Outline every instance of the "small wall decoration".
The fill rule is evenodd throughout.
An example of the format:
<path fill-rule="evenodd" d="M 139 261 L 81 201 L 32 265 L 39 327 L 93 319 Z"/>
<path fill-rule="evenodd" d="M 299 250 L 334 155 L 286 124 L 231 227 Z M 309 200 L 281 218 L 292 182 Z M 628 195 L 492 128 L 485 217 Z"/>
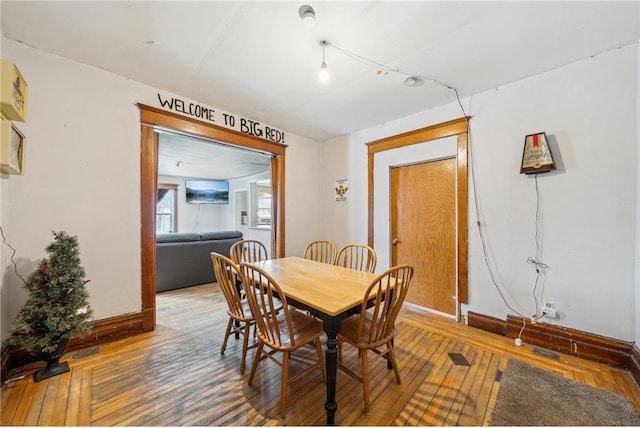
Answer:
<path fill-rule="evenodd" d="M 520 173 L 529 174 L 534 173 L 547 172 L 555 168 L 555 166 L 550 148 L 547 141 L 546 133 L 542 132 L 542 133 L 531 134 L 526 136 L 525 139 L 522 160 Z"/>
<path fill-rule="evenodd" d="M 24 173 L 25 151 L 25 136 L 15 127 L 11 121 L 3 119 L 0 122 L 0 171 L 5 174 L 17 174 L 21 175 Z"/>
<path fill-rule="evenodd" d="M 28 86 L 18 69 L 13 63 L 1 59 L 0 64 L 0 110 L 3 116 L 9 120 L 25 122 L 26 121 Z"/>
<path fill-rule="evenodd" d="M 348 179 L 341 179 L 335 181 L 335 201 L 339 202 L 343 202 L 348 200 Z"/>

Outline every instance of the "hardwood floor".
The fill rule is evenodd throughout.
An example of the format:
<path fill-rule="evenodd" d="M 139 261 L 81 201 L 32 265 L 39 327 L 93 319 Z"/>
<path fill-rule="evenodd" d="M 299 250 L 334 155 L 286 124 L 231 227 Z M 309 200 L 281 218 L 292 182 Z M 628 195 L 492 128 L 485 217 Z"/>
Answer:
<path fill-rule="evenodd" d="M 248 370 L 240 376 L 241 341 L 230 338 L 225 355 L 219 353 L 227 320 L 224 300 L 216 283 L 161 293 L 157 299 L 157 330 L 151 332 L 65 355 L 71 367 L 70 372 L 34 384 L 32 373 L 44 364 L 37 363 L 11 375 L 14 381 L 2 386 L 2 425 L 133 425 L 137 426 L 230 425 L 321 425 L 325 423 L 324 399 L 326 390 L 318 373 L 312 372 L 290 386 L 286 420 L 279 417 L 280 368 L 268 360 L 261 363 L 252 388 L 247 385 Z M 371 364 L 371 415 L 364 415 L 361 385 L 344 373 L 338 371 L 336 423 L 340 425 L 487 425 L 500 384 L 494 380 L 511 357 L 593 386 L 626 396 L 640 412 L 640 391 L 629 373 L 601 364 L 566 355 L 548 352 L 541 356 L 530 346 L 515 347 L 513 340 L 455 323 L 412 308 L 405 308 L 401 314 L 395 341 L 402 382 L 399 386 L 382 359 Z M 305 358 L 315 358 L 314 347 L 301 349 L 301 360 L 292 362 L 291 371 L 303 369 Z M 357 352 L 345 345 L 343 362 L 359 370 Z M 247 357 L 247 366 L 254 360 L 252 349 Z"/>

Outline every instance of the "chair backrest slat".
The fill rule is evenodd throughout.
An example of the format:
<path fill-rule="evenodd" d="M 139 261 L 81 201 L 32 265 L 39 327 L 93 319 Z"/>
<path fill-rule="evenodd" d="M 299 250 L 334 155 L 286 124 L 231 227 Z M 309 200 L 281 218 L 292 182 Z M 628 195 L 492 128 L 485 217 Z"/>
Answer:
<path fill-rule="evenodd" d="M 349 244 L 342 247 L 337 256 L 335 265 L 346 267 L 357 270 L 374 273 L 377 262 L 377 256 L 375 250 L 370 246 L 362 244 Z"/>
<path fill-rule="evenodd" d="M 212 252 L 211 258 L 215 275 L 218 283 L 222 291 L 228 306 L 229 315 L 235 318 L 249 318 L 251 314 L 245 314 L 242 306 L 240 291 L 236 283 L 236 278 L 240 277 L 239 268 L 232 260 L 218 253 Z"/>
<path fill-rule="evenodd" d="M 329 264 L 334 264 L 337 256 L 337 248 L 335 244 L 331 241 L 325 240 L 315 240 L 308 244 L 304 252 L 304 258 L 307 259 Z"/>
<path fill-rule="evenodd" d="M 374 279 L 364 295 L 370 297 L 369 301 L 373 301 L 373 307 L 368 310 L 369 315 L 367 324 L 367 298 L 362 305 L 357 334 L 359 338 L 368 337 L 369 342 L 382 344 L 387 341 L 393 334 L 395 322 L 405 300 L 414 269 L 408 265 L 400 265 L 387 270 Z"/>
<path fill-rule="evenodd" d="M 268 256 L 266 247 L 262 242 L 255 240 L 241 240 L 234 243 L 231 247 L 230 251 L 231 259 L 238 265 L 243 262 L 253 262 L 267 260 Z"/>
<path fill-rule="evenodd" d="M 257 325 L 259 338 L 275 351 L 296 346 L 295 342 L 291 320 L 285 296 L 277 282 L 267 273 L 258 267 L 245 263 L 241 263 L 240 269 L 248 301 Z"/>

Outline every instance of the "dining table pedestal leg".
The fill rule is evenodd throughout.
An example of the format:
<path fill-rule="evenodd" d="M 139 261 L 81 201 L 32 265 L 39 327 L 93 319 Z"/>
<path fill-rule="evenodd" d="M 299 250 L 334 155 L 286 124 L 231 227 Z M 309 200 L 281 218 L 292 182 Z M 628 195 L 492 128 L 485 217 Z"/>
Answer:
<path fill-rule="evenodd" d="M 335 425 L 335 414 L 337 410 L 337 403 L 335 397 L 336 387 L 338 352 L 337 346 L 338 342 L 337 336 L 341 324 L 339 320 L 331 319 L 324 321 L 324 330 L 327 335 L 325 355 L 326 373 L 327 379 L 327 392 L 325 406 L 327 417 L 327 425 Z"/>

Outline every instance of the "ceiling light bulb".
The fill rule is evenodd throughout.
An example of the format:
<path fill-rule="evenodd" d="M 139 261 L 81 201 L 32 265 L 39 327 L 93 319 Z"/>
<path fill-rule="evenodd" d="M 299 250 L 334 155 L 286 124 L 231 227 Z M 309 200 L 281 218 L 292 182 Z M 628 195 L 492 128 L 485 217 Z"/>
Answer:
<path fill-rule="evenodd" d="M 310 27 L 314 25 L 316 20 L 315 13 L 314 9 L 310 6 L 308 5 L 304 5 L 299 8 L 299 14 L 301 18 L 303 23 L 307 26 Z"/>
<path fill-rule="evenodd" d="M 319 42 L 322 47 L 322 62 L 320 67 L 319 78 L 320 82 L 324 83 L 328 82 L 328 81 L 330 77 L 327 65 L 325 61 L 325 47 L 330 44 L 329 43 L 329 42 L 323 40 Z"/>
<path fill-rule="evenodd" d="M 319 80 L 323 83 L 325 83 L 329 81 L 330 76 L 327 65 L 325 61 L 323 61 L 320 67 L 319 78 Z"/>

